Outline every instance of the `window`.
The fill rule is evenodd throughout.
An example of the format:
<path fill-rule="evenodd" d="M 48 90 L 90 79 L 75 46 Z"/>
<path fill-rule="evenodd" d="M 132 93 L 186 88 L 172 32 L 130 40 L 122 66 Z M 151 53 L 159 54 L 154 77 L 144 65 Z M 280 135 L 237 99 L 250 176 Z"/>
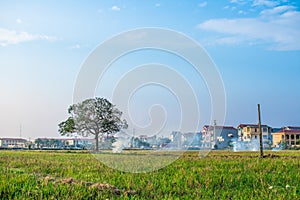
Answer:
<path fill-rule="evenodd" d="M 263 132 L 267 132 L 267 128 L 263 128 Z"/>
<path fill-rule="evenodd" d="M 257 132 L 257 128 L 256 127 L 254 132 Z"/>
<path fill-rule="evenodd" d="M 286 139 L 289 139 L 289 135 L 286 135 Z"/>
<path fill-rule="evenodd" d="M 291 139 L 294 139 L 294 135 L 291 135 Z"/>

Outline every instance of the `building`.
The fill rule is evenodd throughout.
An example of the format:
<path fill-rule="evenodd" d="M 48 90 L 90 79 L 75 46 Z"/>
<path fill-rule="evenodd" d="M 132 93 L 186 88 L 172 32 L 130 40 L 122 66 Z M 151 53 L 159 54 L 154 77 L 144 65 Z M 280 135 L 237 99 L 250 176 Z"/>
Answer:
<path fill-rule="evenodd" d="M 149 146 L 152 148 L 157 148 L 157 144 L 158 144 L 157 140 L 157 136 L 155 135 L 151 136 L 147 136 L 145 140 L 145 142 L 149 143 Z"/>
<path fill-rule="evenodd" d="M 0 138 L 0 147 L 3 148 L 25 148 L 26 146 L 27 141 L 28 143 L 27 139 L 21 138 Z"/>
<path fill-rule="evenodd" d="M 202 129 L 202 147 L 206 148 L 223 149 L 228 148 L 233 139 L 237 139 L 238 135 L 238 133 L 237 129 L 232 126 L 226 126 L 208 125 L 204 125 Z"/>
<path fill-rule="evenodd" d="M 191 132 L 187 132 L 189 133 L 183 133 L 182 136 L 182 144 L 184 148 L 190 147 L 195 139 L 196 139 L 195 137 L 195 133 Z"/>
<path fill-rule="evenodd" d="M 172 142 L 170 138 L 166 137 L 161 137 L 157 138 L 157 148 L 170 148 L 174 146 L 170 143 Z"/>
<path fill-rule="evenodd" d="M 202 137 L 202 133 L 200 132 L 195 132 L 197 133 L 191 132 L 186 132 L 188 133 L 183 133 L 182 136 L 182 144 L 184 148 L 200 148 Z"/>
<path fill-rule="evenodd" d="M 291 147 L 300 146 L 300 127 L 290 126 L 286 126 L 288 127 L 284 127 L 280 130 L 272 133 L 273 145 L 274 147 L 278 147 L 284 142 L 285 142 L 287 146 Z"/>
<path fill-rule="evenodd" d="M 250 142 L 253 140 L 259 140 L 259 135 L 260 133 L 258 124 L 241 124 L 237 126 L 238 130 L 238 133 L 239 141 Z M 269 126 L 265 125 L 261 125 L 262 131 L 263 144 L 266 145 L 270 145 L 268 144 L 272 143 L 272 137 L 271 132 L 272 134 L 272 128 Z"/>
<path fill-rule="evenodd" d="M 287 126 L 282 128 L 285 130 L 300 130 L 300 127 L 298 126 Z"/>
<path fill-rule="evenodd" d="M 80 138 L 58 137 L 54 137 L 52 138 L 36 138 L 34 144 L 35 142 L 35 148 L 48 148 L 59 149 L 68 147 L 71 148 L 84 148 L 89 149 L 94 146 L 95 142 L 95 139 L 85 138 Z"/>
<path fill-rule="evenodd" d="M 76 147 L 79 148 L 86 149 L 90 149 L 88 150 L 94 149 L 95 143 L 96 145 L 95 139 L 91 138 L 74 138 L 74 142 Z"/>
<path fill-rule="evenodd" d="M 147 137 L 149 136 L 145 135 L 140 135 L 139 138 L 142 142 L 147 142 Z"/>
<path fill-rule="evenodd" d="M 179 149 L 183 148 L 182 147 L 182 141 L 183 143 L 182 138 L 182 133 L 179 131 L 173 131 L 171 134 L 171 144 L 172 148 Z"/>

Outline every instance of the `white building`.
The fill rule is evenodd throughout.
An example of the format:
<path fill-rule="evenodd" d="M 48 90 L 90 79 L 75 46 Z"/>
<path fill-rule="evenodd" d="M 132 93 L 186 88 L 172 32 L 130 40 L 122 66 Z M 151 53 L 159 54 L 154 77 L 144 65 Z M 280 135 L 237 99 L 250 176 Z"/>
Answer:
<path fill-rule="evenodd" d="M 3 148 L 25 148 L 27 141 L 27 139 L 21 138 L 0 138 L 0 147 Z"/>

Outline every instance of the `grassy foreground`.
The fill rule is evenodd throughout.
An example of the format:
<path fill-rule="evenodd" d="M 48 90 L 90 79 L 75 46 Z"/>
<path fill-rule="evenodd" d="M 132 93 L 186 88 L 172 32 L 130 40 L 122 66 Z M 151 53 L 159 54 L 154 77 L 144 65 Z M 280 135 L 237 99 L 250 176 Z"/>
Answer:
<path fill-rule="evenodd" d="M 132 173 L 117 171 L 105 165 L 88 152 L 22 151 L 0 151 L 0 199 L 300 199 L 300 151 L 265 152 L 272 155 L 262 159 L 258 157 L 258 152 L 242 152 L 212 151 L 205 158 L 200 158 L 197 151 L 187 151 L 176 161 L 164 168 L 146 173 Z"/>

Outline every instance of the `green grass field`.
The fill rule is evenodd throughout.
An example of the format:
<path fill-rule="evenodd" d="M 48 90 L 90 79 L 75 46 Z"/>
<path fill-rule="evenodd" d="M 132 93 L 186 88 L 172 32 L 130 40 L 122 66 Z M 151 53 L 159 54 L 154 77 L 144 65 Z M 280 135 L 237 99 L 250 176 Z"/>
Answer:
<path fill-rule="evenodd" d="M 272 155 L 262 159 L 258 157 L 259 152 L 244 152 L 212 151 L 205 158 L 200 158 L 198 151 L 187 151 L 176 161 L 164 168 L 146 173 L 131 173 L 115 170 L 105 165 L 88 152 L 22 151 L 0 151 L 0 199 L 294 199 L 300 199 L 300 151 L 264 152 Z M 136 154 L 129 152 L 133 161 Z M 105 153 L 106 157 L 111 154 Z"/>

